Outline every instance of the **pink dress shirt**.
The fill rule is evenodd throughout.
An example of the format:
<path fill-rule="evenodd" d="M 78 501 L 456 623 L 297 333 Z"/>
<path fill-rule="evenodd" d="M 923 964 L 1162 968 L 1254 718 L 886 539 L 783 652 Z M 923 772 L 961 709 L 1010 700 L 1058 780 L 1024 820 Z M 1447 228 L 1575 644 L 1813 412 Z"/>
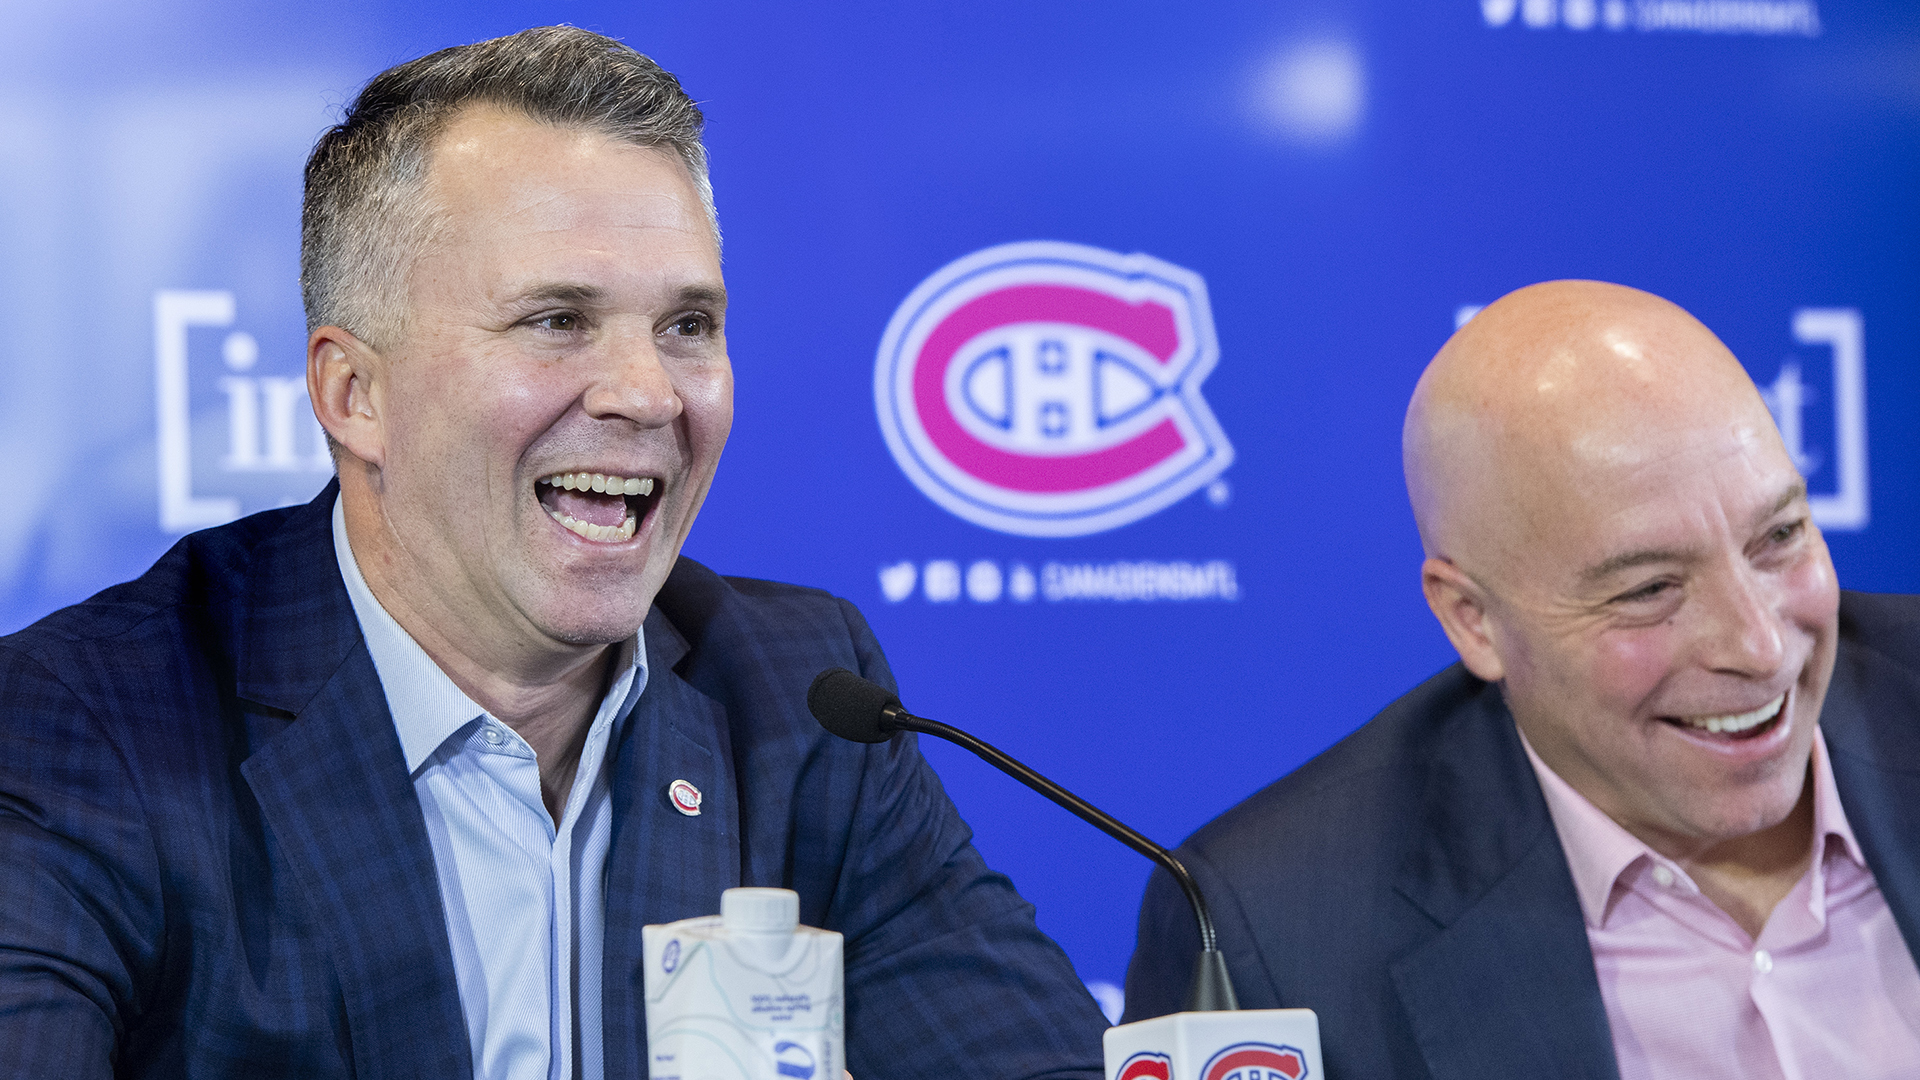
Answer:
<path fill-rule="evenodd" d="M 1648 848 L 1571 787 L 1526 746 L 1569 863 L 1584 917 L 1622 1080 L 1681 1077 L 1690 1080 L 1866 1080 L 1920 1077 L 1920 972 L 1860 851 L 1838 798 L 1823 735 L 1817 733 L 1813 750 L 1814 856 L 1809 869 L 1771 914 L 1756 940 L 1702 894 L 1682 867 Z"/>

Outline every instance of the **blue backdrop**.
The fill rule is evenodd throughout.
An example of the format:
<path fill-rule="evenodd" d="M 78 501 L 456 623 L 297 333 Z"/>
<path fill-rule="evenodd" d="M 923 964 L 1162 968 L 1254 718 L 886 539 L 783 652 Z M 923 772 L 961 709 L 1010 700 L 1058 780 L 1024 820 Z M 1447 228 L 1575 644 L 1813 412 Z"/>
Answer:
<path fill-rule="evenodd" d="M 1844 585 L 1920 592 L 1920 451 L 1911 419 L 1920 403 L 1920 8 L 1895 0 L 1336 0 L 1198 5 L 981 2 L 939 9 L 734 3 L 252 5 L 178 0 L 164 9 L 102 0 L 0 12 L 0 284 L 12 315 L 0 340 L 0 448 L 13 496 L 0 505 L 0 629 L 11 629 L 143 569 L 185 530 L 313 494 L 328 476 L 301 388 L 303 333 L 296 282 L 299 171 L 311 142 L 366 77 L 400 59 L 540 23 L 566 20 L 621 37 L 675 71 L 705 107 L 733 301 L 729 333 L 739 386 L 736 430 L 688 552 L 726 572 L 820 584 L 860 603 L 888 648 L 910 708 L 978 731 L 1167 843 L 1326 746 L 1452 656 L 1418 597 L 1418 546 L 1399 480 L 1398 435 L 1404 401 L 1425 361 L 1471 308 L 1532 280 L 1579 275 L 1625 282 L 1674 298 L 1719 332 L 1761 382 L 1810 479 Z M 992 863 L 1011 874 L 1090 981 L 1119 982 L 1131 944 L 1143 862 L 984 766 L 937 745 L 928 749 Z M 1029 240 L 1081 246 L 1081 277 L 1018 259 L 981 287 L 992 317 L 918 388 L 889 446 L 885 333 L 908 298 L 939 292 L 942 267 L 988 248 Z M 1169 301 L 1168 350 L 1071 305 L 1020 311 L 1022 287 L 1140 302 L 1151 280 L 1202 282 Z M 1005 527 L 1004 514 L 1067 506 L 1123 508 L 1068 536 Z M 940 441 L 927 419 L 945 408 L 973 459 L 902 465 Z M 941 474 L 995 512 L 962 516 L 932 494 Z M 1023 461 L 1073 474 L 1021 488 Z M 927 341 L 943 315 L 899 324 Z"/>

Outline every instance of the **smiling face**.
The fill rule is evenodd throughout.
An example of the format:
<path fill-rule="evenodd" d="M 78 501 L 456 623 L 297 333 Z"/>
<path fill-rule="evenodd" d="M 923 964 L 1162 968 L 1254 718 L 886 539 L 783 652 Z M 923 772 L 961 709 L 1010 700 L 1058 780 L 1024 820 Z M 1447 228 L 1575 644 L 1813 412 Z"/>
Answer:
<path fill-rule="evenodd" d="M 1590 283 L 1561 283 L 1520 295 L 1475 334 L 1456 339 L 1428 371 L 1408 421 L 1409 482 L 1431 557 L 1425 570 L 1429 599 L 1471 670 L 1501 684 L 1511 713 L 1542 759 L 1590 801 L 1655 849 L 1683 858 L 1770 828 L 1786 819 L 1798 800 L 1836 651 L 1838 592 L 1825 543 L 1811 519 L 1805 489 L 1749 379 L 1720 342 L 1678 308 L 1642 293 Z"/>
<path fill-rule="evenodd" d="M 1770 427 L 1733 425 L 1677 434 L 1667 446 L 1641 445 L 1627 460 L 1587 463 L 1568 498 L 1538 517 L 1539 543 L 1493 591 L 1490 614 L 1509 708 L 1543 760 L 1598 807 L 1658 850 L 1689 853 L 1766 829 L 1785 819 L 1799 799 L 1817 721 L 1835 656 L 1837 590 L 1825 544 L 1811 520 L 1803 485 Z"/>
<path fill-rule="evenodd" d="M 391 349 L 361 358 L 355 411 L 335 434 L 360 463 L 342 463 L 353 552 L 377 597 L 433 654 L 450 648 L 482 668 L 511 668 L 633 635 L 673 565 L 713 477 L 731 422 L 733 384 L 722 331 L 725 299 L 715 233 L 683 165 L 671 154 L 486 106 L 457 116 L 434 143 L 425 192 L 441 223 L 434 241 L 411 270 L 404 328 Z"/>

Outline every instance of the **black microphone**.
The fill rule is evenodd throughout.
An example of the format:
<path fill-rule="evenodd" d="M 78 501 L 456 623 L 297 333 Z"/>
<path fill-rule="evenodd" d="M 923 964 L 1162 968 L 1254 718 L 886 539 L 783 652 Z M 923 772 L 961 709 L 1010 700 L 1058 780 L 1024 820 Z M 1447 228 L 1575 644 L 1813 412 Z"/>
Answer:
<path fill-rule="evenodd" d="M 1185 1010 L 1194 1012 L 1236 1010 L 1237 1001 L 1222 953 L 1217 948 L 1215 930 L 1200 891 L 1188 870 L 1171 852 L 993 746 L 955 727 L 907 713 L 896 695 L 848 670 L 833 667 L 817 675 L 806 694 L 809 710 L 828 732 L 852 741 L 870 743 L 884 742 L 901 729 L 931 735 L 958 744 L 1165 868 L 1181 886 L 1197 920 L 1202 948 L 1196 959 Z"/>

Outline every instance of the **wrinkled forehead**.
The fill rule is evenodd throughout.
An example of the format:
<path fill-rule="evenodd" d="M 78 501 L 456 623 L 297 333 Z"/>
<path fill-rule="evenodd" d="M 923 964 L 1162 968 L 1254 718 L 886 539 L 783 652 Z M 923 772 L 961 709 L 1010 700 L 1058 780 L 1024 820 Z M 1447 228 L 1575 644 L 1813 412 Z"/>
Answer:
<path fill-rule="evenodd" d="M 1567 578 L 1635 551 L 1701 551 L 1724 544 L 1745 545 L 1753 531 L 1805 488 L 1765 408 L 1753 407 L 1702 408 L 1698 413 L 1675 407 L 1653 409 L 1624 423 L 1568 424 L 1538 431 L 1558 438 L 1505 439 L 1496 465 L 1501 490 L 1487 501 L 1500 508 L 1481 518 L 1508 567 L 1527 570 L 1541 584 L 1567 585 Z"/>

